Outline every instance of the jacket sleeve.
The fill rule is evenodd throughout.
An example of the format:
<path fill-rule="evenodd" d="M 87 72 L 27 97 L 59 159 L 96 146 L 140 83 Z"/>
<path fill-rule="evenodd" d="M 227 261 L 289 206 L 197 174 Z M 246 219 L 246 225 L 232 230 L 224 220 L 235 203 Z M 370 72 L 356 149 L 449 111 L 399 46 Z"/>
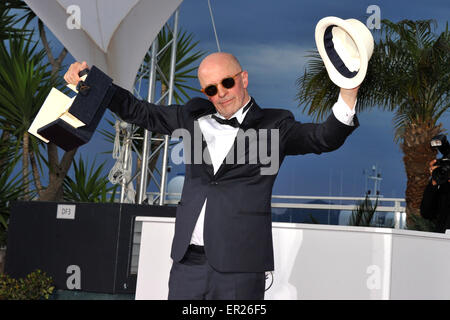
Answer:
<path fill-rule="evenodd" d="M 421 203 L 420 209 L 420 213 L 423 218 L 429 219 L 433 219 L 436 217 L 438 209 L 438 190 L 437 186 L 433 186 L 431 180 L 426 187 L 424 191 L 423 197 Z"/>
<path fill-rule="evenodd" d="M 182 106 L 176 105 L 164 106 L 153 104 L 143 100 L 138 99 L 128 91 L 118 86 L 113 84 L 111 89 L 115 91 L 108 108 L 119 116 L 124 121 L 140 126 L 153 132 L 171 135 L 175 129 L 183 127 Z"/>
<path fill-rule="evenodd" d="M 293 115 L 289 110 L 289 115 L 284 119 L 282 121 L 280 127 L 280 140 L 283 144 L 283 150 L 286 155 L 294 155 L 312 153 L 319 154 L 323 152 L 329 152 L 337 149 L 344 143 L 346 139 L 359 125 L 357 117 L 354 117 L 354 126 L 351 126 L 344 124 L 337 120 L 333 113 L 332 113 L 324 123 L 301 123 L 295 120 Z"/>

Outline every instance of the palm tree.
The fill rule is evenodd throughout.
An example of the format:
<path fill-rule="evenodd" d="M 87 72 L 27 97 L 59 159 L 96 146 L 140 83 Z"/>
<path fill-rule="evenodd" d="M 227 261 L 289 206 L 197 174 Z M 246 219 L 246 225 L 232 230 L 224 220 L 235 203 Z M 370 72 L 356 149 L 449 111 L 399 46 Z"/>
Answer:
<path fill-rule="evenodd" d="M 23 28 L 16 32 L 16 34 L 26 34 L 33 31 L 25 30 L 31 22 L 37 20 L 40 41 L 44 48 L 44 54 L 42 60 L 46 57 L 49 63 L 48 67 L 51 71 L 51 76 L 56 76 L 61 69 L 64 60 L 68 53 L 66 48 L 62 48 L 58 55 L 54 54 L 47 38 L 47 32 L 43 23 L 28 6 L 23 0 L 4 0 L 2 3 L 3 8 L 8 11 L 14 9 L 20 12 L 14 20 L 14 24 L 24 20 Z M 47 159 L 46 163 L 49 169 L 49 185 L 45 188 L 38 186 L 38 195 L 40 200 L 53 201 L 63 200 L 63 181 L 70 167 L 76 153 L 77 149 L 72 150 L 64 153 L 61 159 L 58 154 L 58 147 L 50 141 L 47 145 Z M 35 175 L 36 170 L 32 171 Z"/>
<path fill-rule="evenodd" d="M 19 29 L 14 28 L 14 26 L 18 20 L 17 15 L 11 14 L 10 9 L 4 2 L 0 2 L 0 41 L 13 37 L 17 36 L 18 37 L 22 36 Z M 3 146 L 10 142 L 10 132 L 2 130 L 2 133 L 0 137 L 0 144 Z M 8 161 L 6 158 L 2 157 L 0 160 L 0 167 L 4 163 Z"/>
<path fill-rule="evenodd" d="M 0 59 L 2 63 L 0 67 L 0 124 L 3 134 L 7 133 L 22 143 L 22 169 L 23 181 L 28 191 L 29 183 L 29 169 L 31 164 L 36 190 L 39 195 L 44 191 L 40 181 L 38 166 L 42 157 L 39 148 L 40 142 L 28 134 L 28 129 L 52 87 L 61 85 L 61 81 L 51 75 L 48 64 L 42 62 L 45 56 L 45 50 L 37 51 L 37 43 L 32 43 L 32 32 L 28 38 L 10 38 L 8 42 L 0 41 Z"/>
<path fill-rule="evenodd" d="M 438 121 L 450 106 L 448 97 L 450 89 L 450 43 L 448 26 L 439 36 L 434 32 L 437 27 L 433 20 L 421 20 L 417 21 L 405 20 L 395 23 L 388 20 L 383 20 L 379 39 L 375 44 L 373 55 L 368 67 L 367 75 L 358 92 L 358 102 L 356 107 L 358 112 L 376 107 L 385 110 L 394 112 L 395 142 L 399 143 L 404 154 L 403 159 L 407 176 L 407 187 L 405 191 L 406 211 L 408 215 L 419 214 L 421 198 L 429 177 L 428 164 L 435 156 L 429 145 L 431 138 L 444 130 Z M 304 74 L 297 82 L 299 88 L 297 99 L 300 105 L 305 104 L 304 111 L 318 119 L 322 118 L 327 114 L 338 97 L 339 89 L 329 79 L 325 68 L 319 55 L 316 50 L 309 56 L 311 59 Z"/>

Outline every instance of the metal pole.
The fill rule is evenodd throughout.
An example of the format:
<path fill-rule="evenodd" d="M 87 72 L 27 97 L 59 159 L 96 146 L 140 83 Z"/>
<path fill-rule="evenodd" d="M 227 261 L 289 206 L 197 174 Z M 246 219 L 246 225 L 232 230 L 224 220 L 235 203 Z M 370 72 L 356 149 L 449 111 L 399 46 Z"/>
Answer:
<path fill-rule="evenodd" d="M 213 28 L 216 41 L 216 45 L 217 45 L 218 52 L 221 52 L 221 48 L 220 47 L 219 42 L 215 25 L 214 18 L 210 2 L 210 0 L 208 0 L 208 5 L 211 19 Z"/>
<path fill-rule="evenodd" d="M 401 229 L 403 228 L 402 223 L 402 213 L 400 207 L 400 201 L 395 201 L 394 204 L 394 228 L 397 229 Z"/>
<path fill-rule="evenodd" d="M 170 75 L 169 88 L 168 105 L 172 105 L 174 94 L 174 82 L 176 62 L 177 40 L 178 33 L 178 29 L 179 9 L 177 9 L 174 16 L 173 39 L 171 56 Z M 161 183 L 160 194 L 159 205 L 164 205 L 166 188 L 167 172 L 168 162 L 169 140 L 169 136 L 165 134 L 164 141 L 164 150 L 162 162 Z"/>
<path fill-rule="evenodd" d="M 140 183 L 138 193 L 138 204 L 142 204 L 143 200 L 145 199 L 147 186 L 148 155 L 151 149 L 151 132 L 146 129 L 144 135 L 142 160 L 140 176 Z M 151 59 L 149 77 L 148 102 L 153 103 L 155 98 L 156 76 L 156 66 L 157 60 L 158 42 L 157 37 L 153 42 L 152 46 L 151 55 Z"/>
<path fill-rule="evenodd" d="M 401 227 L 401 212 L 395 211 L 394 214 L 394 228 L 396 229 L 400 229 Z"/>
<path fill-rule="evenodd" d="M 132 128 L 130 124 L 127 124 L 126 129 L 126 134 L 124 140 L 124 148 L 125 150 L 123 166 L 123 172 L 125 172 L 129 169 L 128 166 L 128 160 L 130 149 L 131 137 L 132 133 L 131 132 Z M 125 174 L 122 180 L 121 189 L 120 203 L 124 203 L 125 198 L 125 194 L 127 187 L 128 183 L 131 183 L 131 181 L 127 181 L 127 178 Z"/>
<path fill-rule="evenodd" d="M 401 227 L 402 229 L 406 229 L 407 225 L 406 224 L 406 219 L 407 217 L 406 212 L 402 212 L 401 215 Z"/>

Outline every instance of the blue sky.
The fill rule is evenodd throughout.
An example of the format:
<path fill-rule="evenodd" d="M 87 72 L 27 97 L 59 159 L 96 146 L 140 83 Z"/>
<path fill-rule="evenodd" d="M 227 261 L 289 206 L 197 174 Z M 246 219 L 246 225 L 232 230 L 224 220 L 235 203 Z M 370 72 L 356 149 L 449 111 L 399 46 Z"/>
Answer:
<path fill-rule="evenodd" d="M 355 17 L 364 23 L 369 15 L 366 11 L 369 5 L 379 5 L 382 20 L 387 19 L 395 22 L 404 19 L 436 19 L 440 31 L 444 28 L 450 12 L 450 2 L 433 0 L 425 1 L 341 1 L 249 0 L 243 1 L 231 0 L 225 1 L 211 0 L 218 35 L 222 51 L 231 52 L 237 56 L 244 69 L 248 70 L 250 79 L 249 91 L 261 107 L 290 109 L 300 122 L 309 122 L 313 120 L 302 113 L 303 106 L 299 106 L 295 100 L 296 90 L 296 80 L 304 71 L 308 51 L 315 48 L 314 37 L 314 29 L 317 22 L 325 16 L 335 16 L 346 19 Z M 362 196 L 365 189 L 365 179 L 362 170 L 368 170 L 374 165 L 378 166 L 382 174 L 381 192 L 384 197 L 404 197 L 406 178 L 400 148 L 393 140 L 392 114 L 374 109 L 359 114 L 360 126 L 348 139 L 343 147 L 329 154 L 288 157 L 281 168 L 272 194 L 340 196 Z M 209 52 L 217 51 L 212 25 L 206 0 L 185 0 L 180 7 L 180 26 L 185 30 L 192 33 L 199 42 L 199 49 Z M 89 144 L 81 148 L 79 153 L 92 159 L 96 156 L 98 160 L 107 160 L 109 169 L 114 163 L 111 157 L 99 154 L 102 151 L 111 150 L 112 146 L 105 142 L 102 135 L 97 132 Z M 450 129 L 450 118 L 446 113 L 441 119 L 444 127 Z M 180 167 L 175 167 L 169 178 L 184 170 Z M 70 57 L 64 61 L 68 64 L 72 62 Z M 106 126 L 103 120 L 101 127 Z"/>

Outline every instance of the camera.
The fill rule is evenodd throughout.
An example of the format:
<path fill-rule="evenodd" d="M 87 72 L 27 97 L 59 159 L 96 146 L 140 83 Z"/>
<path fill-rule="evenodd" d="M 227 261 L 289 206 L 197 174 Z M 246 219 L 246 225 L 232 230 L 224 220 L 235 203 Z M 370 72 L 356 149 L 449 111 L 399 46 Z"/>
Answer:
<path fill-rule="evenodd" d="M 450 145 L 448 141 L 446 136 L 442 134 L 432 137 L 431 144 L 432 149 L 436 149 L 444 156 L 437 160 L 435 165 L 439 167 L 432 171 L 432 179 L 439 185 L 443 185 L 441 184 L 447 183 L 450 178 Z"/>

